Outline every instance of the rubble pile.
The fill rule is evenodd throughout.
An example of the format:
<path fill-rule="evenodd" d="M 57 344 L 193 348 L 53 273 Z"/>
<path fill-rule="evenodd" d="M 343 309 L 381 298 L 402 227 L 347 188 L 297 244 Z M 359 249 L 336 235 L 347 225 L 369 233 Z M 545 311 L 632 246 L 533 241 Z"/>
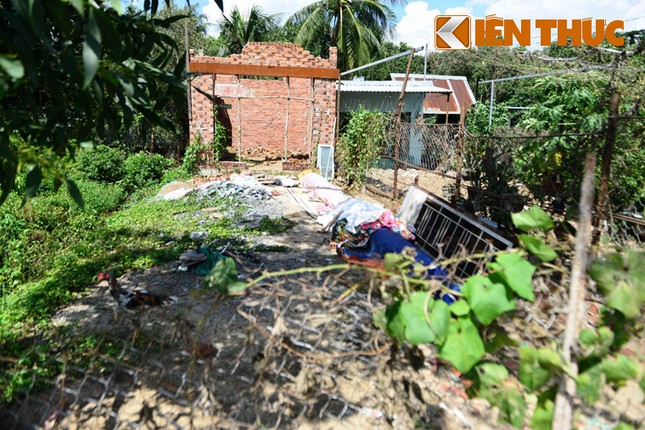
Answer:
<path fill-rule="evenodd" d="M 270 200 L 273 194 L 251 177 L 246 177 L 250 180 L 226 181 L 215 181 L 209 182 L 197 188 L 197 194 L 198 198 L 212 198 L 229 199 L 231 198 L 240 199 L 248 203 Z"/>
<path fill-rule="evenodd" d="M 259 182 L 255 177 L 242 175 L 233 175 L 227 180 L 217 180 L 209 182 L 197 187 L 195 191 L 198 199 L 226 199 L 235 202 L 235 206 L 244 206 L 244 212 L 240 223 L 245 224 L 249 222 L 256 223 L 261 219 L 266 217 L 274 219 L 279 218 L 283 216 L 282 206 L 273 198 L 272 191 Z"/>

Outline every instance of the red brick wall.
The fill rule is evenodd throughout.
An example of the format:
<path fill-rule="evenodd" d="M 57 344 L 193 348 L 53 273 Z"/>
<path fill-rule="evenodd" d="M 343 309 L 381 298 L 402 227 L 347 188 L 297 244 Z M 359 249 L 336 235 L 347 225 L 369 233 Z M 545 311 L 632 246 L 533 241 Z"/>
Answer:
<path fill-rule="evenodd" d="M 213 140 L 213 107 L 211 101 L 196 90 L 198 88 L 209 94 L 214 94 L 220 104 L 232 105 L 228 108 L 220 107 L 217 115 L 221 122 L 229 127 L 232 140 L 230 149 L 244 159 L 260 160 L 284 158 L 288 158 L 311 155 L 317 144 L 335 144 L 334 127 L 336 119 L 336 81 L 332 79 L 308 78 L 265 78 L 241 77 L 230 75 L 203 75 L 195 78 L 191 85 L 192 108 L 192 118 L 190 127 L 191 143 L 198 132 L 206 142 Z M 227 58 L 215 57 L 191 56 L 191 61 L 279 66 L 323 67 L 335 69 L 337 60 L 334 47 L 328 59 L 315 57 L 298 45 L 281 43 L 263 43 L 253 42 L 246 45 L 242 53 Z"/>

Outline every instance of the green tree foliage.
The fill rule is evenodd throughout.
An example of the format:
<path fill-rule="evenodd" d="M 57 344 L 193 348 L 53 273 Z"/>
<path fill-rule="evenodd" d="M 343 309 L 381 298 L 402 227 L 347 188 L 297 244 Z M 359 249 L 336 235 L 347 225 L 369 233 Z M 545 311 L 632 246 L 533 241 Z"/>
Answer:
<path fill-rule="evenodd" d="M 338 48 L 338 61 L 340 70 L 348 70 L 361 65 L 366 64 L 376 58 L 381 58 L 381 43 L 392 35 L 394 20 L 394 14 L 384 1 L 376 0 L 319 0 L 304 7 L 291 16 L 288 23 L 299 28 L 294 41 L 307 49 L 315 55 L 328 56 L 330 47 L 334 46 Z M 391 0 L 388 4 L 397 4 L 401 1 Z"/>
<path fill-rule="evenodd" d="M 229 17 L 224 16 L 219 20 L 218 25 L 220 33 L 215 49 L 218 56 L 227 56 L 232 54 L 241 53 L 245 45 L 249 42 L 273 41 L 279 30 L 278 20 L 280 16 L 265 14 L 259 6 L 254 5 L 246 16 L 236 6 L 232 11 Z"/>
<path fill-rule="evenodd" d="M 20 0 L 3 0 L 0 10 L 0 126 L 0 202 L 4 201 L 12 188 L 21 162 L 26 162 L 25 148 L 48 148 L 55 157 L 72 156 L 83 142 L 97 138 L 102 139 L 110 133 L 130 128 L 137 113 L 152 124 L 173 130 L 173 121 L 167 115 L 166 107 L 173 101 L 180 104 L 187 88 L 183 77 L 184 61 L 175 64 L 177 44 L 165 31 L 182 17 L 162 18 L 155 17 L 159 4 L 159 0 L 145 1 L 143 11 L 123 11 L 116 9 L 122 2 L 100 3 L 86 0 L 70 1 L 25 2 Z M 36 188 L 42 180 L 41 168 L 32 166 L 27 179 L 29 189 Z M 78 187 L 61 172 L 57 173 L 61 181 L 66 183 L 71 194 L 79 201 Z M 40 160 L 30 160 L 37 167 Z"/>

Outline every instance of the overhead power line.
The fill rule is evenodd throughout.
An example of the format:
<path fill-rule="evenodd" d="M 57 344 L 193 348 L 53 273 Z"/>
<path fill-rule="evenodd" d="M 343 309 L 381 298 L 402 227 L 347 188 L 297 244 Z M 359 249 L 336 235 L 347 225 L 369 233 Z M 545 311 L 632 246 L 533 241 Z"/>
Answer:
<path fill-rule="evenodd" d="M 395 59 L 405 56 L 409 55 L 413 50 L 407 50 L 407 51 L 373 62 L 341 73 L 339 74 L 342 76 L 361 70 L 375 66 Z M 425 48 L 423 46 L 414 49 L 416 54 Z"/>

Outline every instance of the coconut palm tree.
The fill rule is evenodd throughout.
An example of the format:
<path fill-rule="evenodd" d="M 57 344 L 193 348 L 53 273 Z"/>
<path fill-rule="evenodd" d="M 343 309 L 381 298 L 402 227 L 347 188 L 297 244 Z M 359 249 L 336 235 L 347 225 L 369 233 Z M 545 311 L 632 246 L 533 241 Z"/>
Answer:
<path fill-rule="evenodd" d="M 320 0 L 303 7 L 290 17 L 287 24 L 298 27 L 295 41 L 316 55 L 328 55 L 329 47 L 334 46 L 338 48 L 338 57 L 340 70 L 347 70 L 367 63 L 380 54 L 381 43 L 392 36 L 395 14 L 382 0 Z M 390 4 L 404 4 L 406 0 L 388 0 Z"/>
<path fill-rule="evenodd" d="M 228 55 L 242 52 L 243 47 L 249 42 L 256 41 L 270 41 L 279 29 L 278 22 L 279 16 L 265 14 L 259 6 L 254 5 L 247 15 L 243 15 L 237 7 L 233 9 L 229 17 L 224 16 L 219 20 L 218 24 L 220 31 L 219 39 L 221 43 L 222 50 L 218 55 Z"/>

